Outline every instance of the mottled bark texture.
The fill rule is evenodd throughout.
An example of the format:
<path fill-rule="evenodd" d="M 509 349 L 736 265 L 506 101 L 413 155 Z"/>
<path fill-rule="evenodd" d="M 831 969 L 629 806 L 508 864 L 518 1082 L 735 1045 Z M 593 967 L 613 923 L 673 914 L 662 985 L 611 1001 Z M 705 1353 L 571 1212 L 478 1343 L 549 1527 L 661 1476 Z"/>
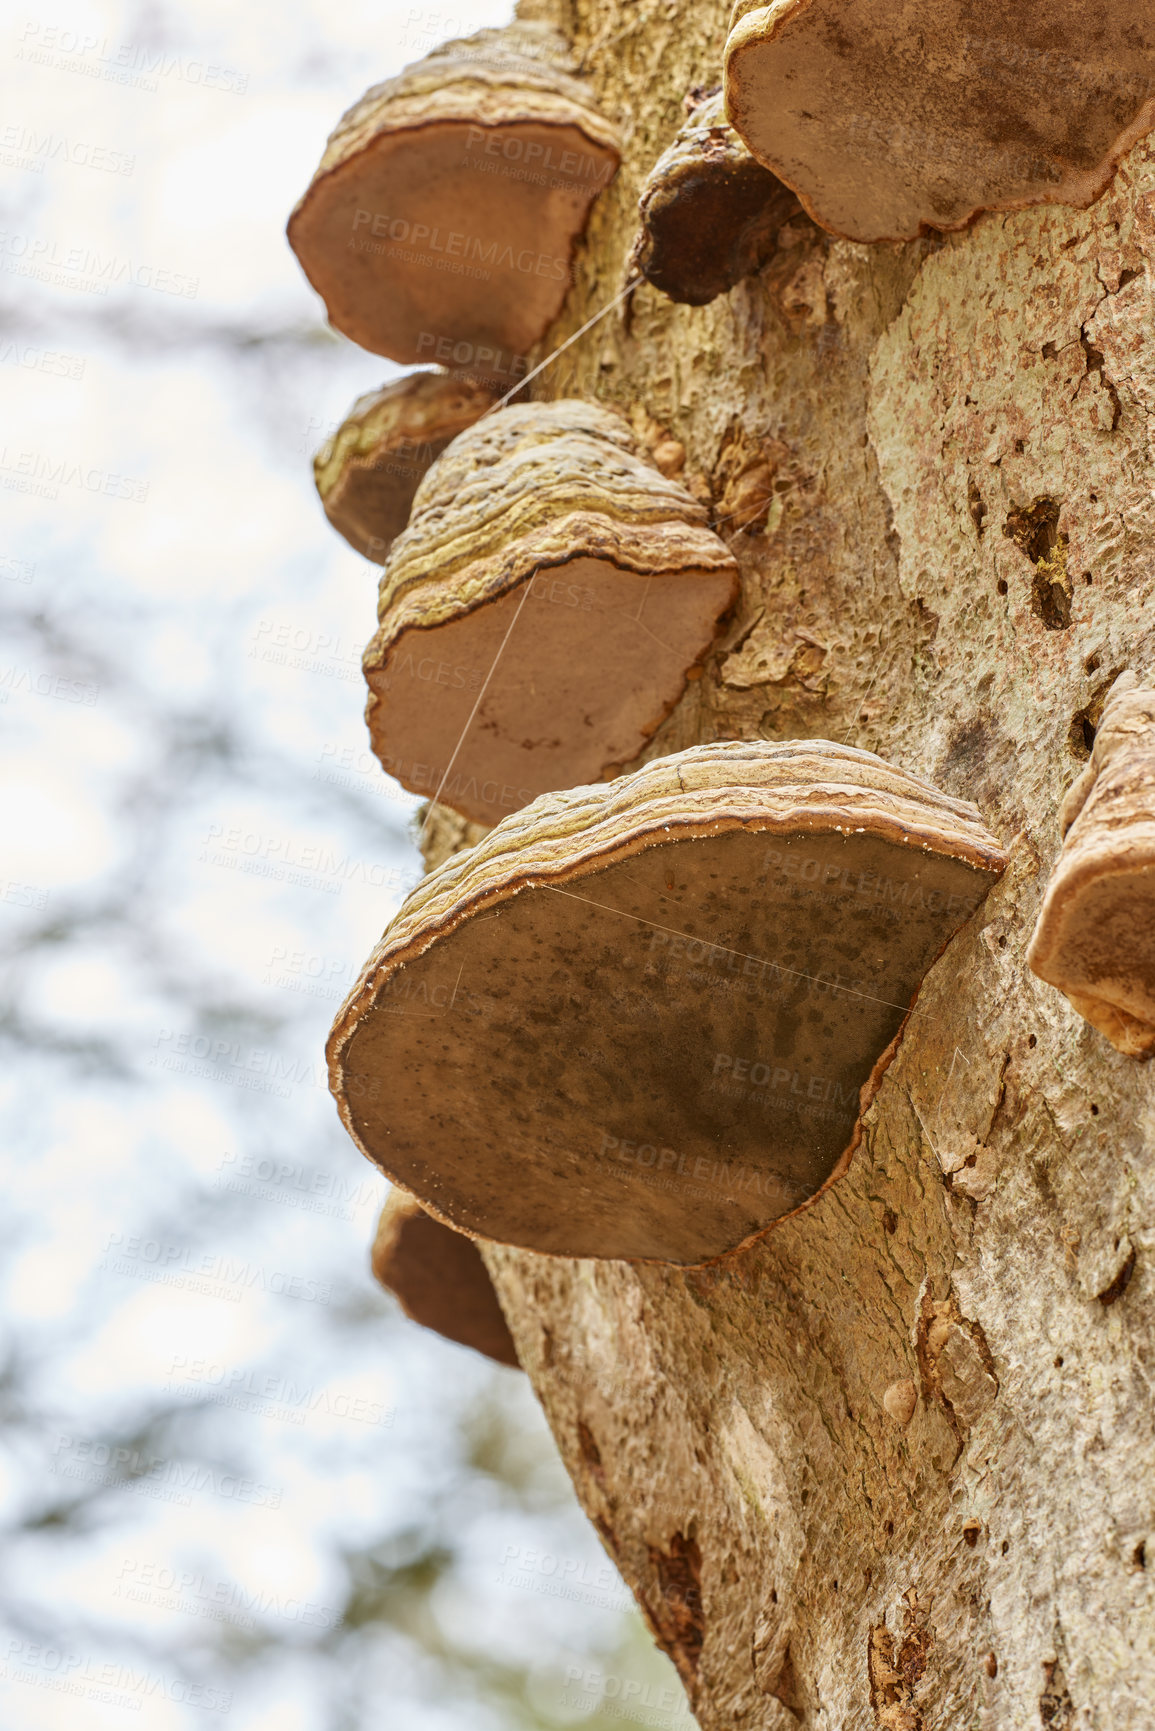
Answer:
<path fill-rule="evenodd" d="M 867 746 L 977 804 L 1013 857 L 1005 879 L 931 973 L 849 1174 L 815 1206 L 724 1267 L 704 1274 L 486 1250 L 518 1345 L 584 1503 L 711 1731 L 1144 1729 L 1155 1723 L 1155 1399 L 1155 1185 L 1151 1154 L 1155 1068 L 1122 1056 L 1025 967 L 1024 952 L 1059 841 L 1057 807 L 1086 758 L 1103 694 L 1122 667 L 1155 667 L 1155 511 L 1150 450 L 1155 420 L 1155 147 L 1141 142 L 1094 208 L 989 216 L 951 238 L 872 248 L 832 240 L 798 219 L 766 270 L 706 308 L 677 307 L 647 287 L 564 355 L 534 388 L 617 403 L 653 439 L 663 430 L 686 445 L 688 482 L 713 500 L 716 521 L 764 496 L 769 515 L 731 538 L 745 586 L 736 622 L 646 755 L 717 738 L 823 736 Z M 602 103 L 628 135 L 623 172 L 598 203 L 555 345 L 616 291 L 633 238 L 636 190 L 680 123 L 685 90 L 717 78 L 728 10 L 722 0 L 579 0 L 553 15 L 572 34 Z M 438 829 L 442 847 L 465 828 L 449 818 Z"/>

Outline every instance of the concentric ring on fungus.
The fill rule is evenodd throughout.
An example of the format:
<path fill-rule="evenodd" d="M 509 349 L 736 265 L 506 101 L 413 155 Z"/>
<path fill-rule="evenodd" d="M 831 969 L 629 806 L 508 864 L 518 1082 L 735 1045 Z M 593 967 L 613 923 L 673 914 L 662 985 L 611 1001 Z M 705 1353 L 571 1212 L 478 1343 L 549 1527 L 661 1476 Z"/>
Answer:
<path fill-rule="evenodd" d="M 325 513 L 333 527 L 364 557 L 383 565 L 393 542 L 408 523 L 414 496 L 423 477 L 452 440 L 494 406 L 498 394 L 479 382 L 445 373 L 421 372 L 407 375 L 357 399 L 345 420 L 314 458 L 314 478 Z"/>
<path fill-rule="evenodd" d="M 1064 799 L 1060 821 L 1063 843 L 1040 910 L 1027 955 L 1032 972 L 1064 993 L 1077 1011 L 1127 1056 L 1150 1058 L 1155 1052 L 1155 693 L 1128 670 L 1113 683 L 1097 730 L 1090 762 Z"/>
<path fill-rule="evenodd" d="M 446 340 L 472 350 L 469 363 L 481 375 L 528 353 L 558 314 L 570 284 L 573 255 L 594 199 L 614 175 L 621 155 L 616 129 L 597 110 L 560 35 L 545 24 L 521 22 L 443 45 L 393 79 L 374 87 L 341 118 L 308 189 L 290 216 L 287 235 L 307 277 L 324 301 L 331 325 L 362 347 L 404 363 L 431 362 Z"/>
<path fill-rule="evenodd" d="M 415 497 L 409 526 L 393 545 L 380 583 L 379 627 L 362 660 L 370 691 L 366 712 L 372 746 L 387 771 L 412 791 L 436 798 L 474 822 L 492 824 L 543 792 L 593 781 L 634 760 L 685 689 L 689 670 L 706 653 L 738 590 L 737 563 L 723 541 L 707 527 L 707 510 L 679 483 L 656 470 L 621 416 L 595 404 L 565 400 L 499 409 L 460 435 L 427 474 Z"/>
<path fill-rule="evenodd" d="M 845 1169 L 926 971 L 1004 871 L 1005 856 L 972 807 L 862 750 L 812 740 L 707 745 L 654 761 L 615 782 L 543 797 L 426 877 L 386 932 L 336 1021 L 329 1043 L 330 1081 L 346 1126 L 364 1152 L 431 1211 L 463 1232 L 560 1256 L 654 1260 L 694 1267 L 740 1248 L 821 1193 Z"/>

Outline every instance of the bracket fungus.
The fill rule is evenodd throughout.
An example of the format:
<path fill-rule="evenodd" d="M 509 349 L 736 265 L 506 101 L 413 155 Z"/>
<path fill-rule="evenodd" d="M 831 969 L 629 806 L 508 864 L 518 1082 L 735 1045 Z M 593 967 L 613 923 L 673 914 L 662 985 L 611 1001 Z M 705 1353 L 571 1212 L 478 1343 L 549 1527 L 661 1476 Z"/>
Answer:
<path fill-rule="evenodd" d="M 473 1240 L 428 1215 L 414 1198 L 395 1187 L 389 1194 L 381 1214 L 372 1250 L 372 1270 L 379 1283 L 396 1297 L 407 1317 L 455 1342 L 476 1350 L 504 1365 L 519 1366 L 515 1347 L 486 1267 Z"/>
<path fill-rule="evenodd" d="M 469 352 L 479 370 L 527 353 L 559 312 L 570 280 L 572 256 L 594 198 L 615 174 L 621 154 L 616 130 L 597 110 L 559 35 L 544 23 L 522 22 L 443 45 L 393 79 L 374 87 L 339 121 L 307 192 L 292 212 L 287 234 L 305 273 L 324 301 L 331 324 L 362 347 L 402 362 L 430 361 L 443 340 Z"/>
<path fill-rule="evenodd" d="M 395 542 L 381 578 L 377 632 L 364 654 L 371 745 L 387 770 L 412 791 L 431 795 L 473 821 L 491 825 L 540 793 L 593 781 L 634 759 L 682 693 L 690 668 L 708 648 L 738 589 L 737 564 L 724 542 L 707 527 L 707 510 L 680 484 L 643 459 L 639 442 L 620 416 L 595 404 L 565 400 L 500 409 L 457 437 L 417 490 L 409 527 Z"/>
<path fill-rule="evenodd" d="M 756 157 L 796 191 L 809 214 L 831 233 L 859 242 L 911 239 L 930 230 L 962 229 L 980 212 L 1055 203 L 1085 207 L 1105 190 L 1121 157 L 1155 125 L 1155 0 L 1097 7 L 1070 0 L 1036 0 L 1024 7 L 997 0 L 793 0 L 736 0 L 724 55 L 728 117 Z"/>
<path fill-rule="evenodd" d="M 726 120 L 720 91 L 700 102 L 647 178 L 639 202 L 641 229 L 632 262 L 648 282 L 676 302 L 703 306 L 762 268 L 773 254 L 780 228 L 802 210 L 796 195 L 758 162 Z"/>
<path fill-rule="evenodd" d="M 1155 690 L 1141 687 L 1134 672 L 1125 672 L 1111 686 L 1088 764 L 1066 795 L 1059 815 L 1063 846 L 1046 891 L 1027 955 L 1034 974 L 1063 992 L 1077 1011 L 1126 1055 L 1147 1058 L 1155 1053 Z"/>
<path fill-rule="evenodd" d="M 329 1038 L 330 1082 L 348 1130 L 369 1158 L 457 1229 L 548 1254 L 702 1265 L 743 1247 L 817 1196 L 844 1171 L 926 971 L 1005 869 L 1005 856 L 972 807 L 864 751 L 819 740 L 712 744 L 653 761 L 617 782 L 545 796 L 433 871 L 408 899 L 366 965 Z"/>
<path fill-rule="evenodd" d="M 476 422 L 497 400 L 493 392 L 477 382 L 442 373 L 420 372 L 406 376 L 358 399 L 346 420 L 314 457 L 315 482 L 327 517 L 340 534 L 364 557 L 383 565 L 394 539 L 406 526 L 417 487 L 431 465 L 457 435 Z"/>

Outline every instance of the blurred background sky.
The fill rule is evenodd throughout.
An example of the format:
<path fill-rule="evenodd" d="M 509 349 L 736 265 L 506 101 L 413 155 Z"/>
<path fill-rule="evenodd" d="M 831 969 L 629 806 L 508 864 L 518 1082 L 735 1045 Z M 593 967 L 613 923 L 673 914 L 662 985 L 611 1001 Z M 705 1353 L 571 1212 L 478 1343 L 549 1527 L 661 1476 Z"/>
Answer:
<path fill-rule="evenodd" d="M 393 1731 L 691 1723 L 674 1671 L 656 1651 L 575 1500 L 526 1379 L 415 1328 L 371 1282 L 366 1254 L 385 1185 L 343 1135 L 325 1086 L 322 1046 L 333 1011 L 418 872 L 412 799 L 380 772 L 363 732 L 360 651 L 375 625 L 376 572 L 326 526 L 312 486 L 310 455 L 359 395 L 400 370 L 334 336 L 285 243 L 284 223 L 341 111 L 367 87 L 448 37 L 507 20 L 507 0 L 472 0 L 451 10 L 318 1 L 87 4 L 19 0 L 0 27 L 0 602 L 0 943 L 3 953 L 4 1346 L 0 1443 L 0 1726 L 7 1730 Z"/>

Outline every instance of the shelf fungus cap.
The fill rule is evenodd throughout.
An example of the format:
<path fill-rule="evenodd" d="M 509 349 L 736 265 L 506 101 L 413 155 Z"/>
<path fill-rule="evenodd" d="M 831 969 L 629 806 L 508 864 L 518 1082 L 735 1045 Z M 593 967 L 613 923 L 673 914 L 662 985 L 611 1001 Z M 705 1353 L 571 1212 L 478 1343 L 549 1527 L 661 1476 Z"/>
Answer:
<path fill-rule="evenodd" d="M 1016 210 L 1040 204 L 1090 205 L 1106 188 L 1121 157 L 1155 125 L 1155 0 L 1088 6 L 1081 0 L 1035 0 L 1027 7 L 999 0 L 803 0 L 736 0 L 725 53 L 725 86 L 728 116 L 755 156 L 797 192 L 809 214 L 832 233 L 859 242 L 910 239 L 928 231 L 963 229 L 979 212 Z"/>
<path fill-rule="evenodd" d="M 557 314 L 569 285 L 573 253 L 594 199 L 616 172 L 621 153 L 616 129 L 596 108 L 559 35 L 545 24 L 524 22 L 445 44 L 392 80 L 374 87 L 339 121 L 309 188 L 289 218 L 288 236 L 307 277 L 324 300 L 331 324 L 362 347 L 404 363 L 443 359 L 437 344 L 452 344 L 454 365 L 505 366 L 536 344 Z"/>
<path fill-rule="evenodd" d="M 699 104 L 650 173 L 639 200 L 640 233 L 632 261 L 647 281 L 677 303 L 704 305 L 733 288 L 740 280 L 760 270 L 773 254 L 780 228 L 801 210 L 798 199 L 775 175 L 758 163 L 725 118 L 723 97 L 719 91 Z"/>
<path fill-rule="evenodd" d="M 330 1082 L 346 1126 L 363 1151 L 428 1209 L 460 1230 L 552 1255 L 702 1265 L 743 1247 L 817 1196 L 843 1172 L 927 970 L 1004 870 L 1006 857 L 974 809 L 866 751 L 810 740 L 705 745 L 654 761 L 615 782 L 543 797 L 431 873 L 409 898 L 371 957 L 329 1037 Z"/>
<path fill-rule="evenodd" d="M 1088 765 L 1066 796 L 1061 812 L 1062 848 L 1047 889 L 1026 956 L 1035 974 L 1064 993 L 1078 1012 L 1126 1055 L 1146 1058 L 1155 1054 L 1155 690 L 1141 687 L 1135 673 L 1127 672 L 1114 683 L 1105 706 Z"/>
<path fill-rule="evenodd" d="M 412 791 L 434 797 L 473 821 L 491 825 L 543 792 L 599 780 L 635 758 L 684 690 L 688 672 L 708 649 L 738 590 L 737 564 L 723 541 L 708 528 L 706 510 L 681 483 L 657 471 L 622 417 L 595 404 L 564 400 L 497 410 L 458 437 L 420 483 L 408 529 L 395 541 L 381 579 L 377 630 L 364 655 L 371 743 L 386 770 Z"/>
<path fill-rule="evenodd" d="M 395 1187 L 389 1194 L 381 1214 L 372 1250 L 372 1270 L 379 1283 L 396 1297 L 408 1318 L 459 1344 L 471 1347 L 504 1365 L 519 1366 L 515 1347 L 484 1261 L 474 1241 L 427 1214 L 413 1197 Z"/>
<path fill-rule="evenodd" d="M 328 520 L 361 555 L 383 565 L 394 540 L 407 524 L 415 492 L 426 472 L 456 436 L 477 421 L 498 399 L 493 391 L 481 383 L 441 373 L 419 371 L 358 398 L 346 419 L 313 459 L 316 485 Z"/>

